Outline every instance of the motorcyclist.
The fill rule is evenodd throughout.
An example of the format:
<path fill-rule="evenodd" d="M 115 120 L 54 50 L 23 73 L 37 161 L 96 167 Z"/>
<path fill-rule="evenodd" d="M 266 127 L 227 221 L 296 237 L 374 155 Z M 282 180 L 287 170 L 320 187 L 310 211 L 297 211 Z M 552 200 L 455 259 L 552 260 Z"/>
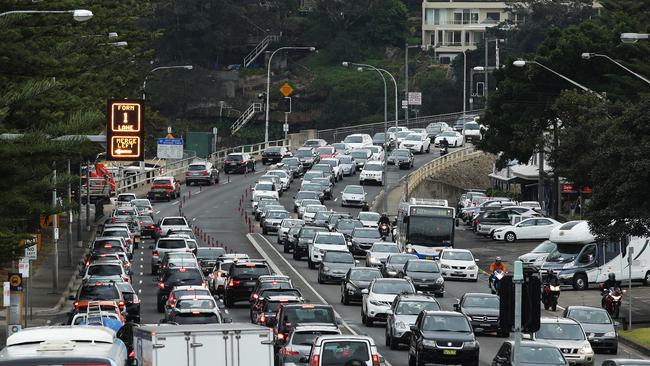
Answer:
<path fill-rule="evenodd" d="M 601 302 L 603 308 L 607 297 L 610 292 L 610 289 L 620 287 L 620 282 L 616 280 L 616 278 L 615 273 L 609 273 L 608 275 L 608 279 L 603 282 L 602 287 L 601 293 L 602 297 Z"/>
<path fill-rule="evenodd" d="M 442 149 L 443 149 L 445 153 L 447 153 L 449 145 L 449 144 L 448 140 L 444 137 L 443 138 L 439 144 L 441 148 Z"/>
<path fill-rule="evenodd" d="M 548 270 L 546 274 L 545 280 L 545 284 L 551 286 L 560 286 L 559 279 L 553 270 Z"/>
<path fill-rule="evenodd" d="M 387 214 L 388 213 L 382 213 L 380 218 L 378 222 L 378 225 L 385 224 L 390 226 L 390 220 Z"/>
<path fill-rule="evenodd" d="M 505 264 L 502 261 L 500 256 L 497 256 L 494 262 L 490 264 L 489 270 L 490 276 L 489 282 L 490 288 L 493 288 L 493 284 L 495 279 L 495 272 L 499 270 L 500 270 L 505 274 L 507 271 Z M 496 292 L 496 286 L 494 289 L 495 289 Z"/>

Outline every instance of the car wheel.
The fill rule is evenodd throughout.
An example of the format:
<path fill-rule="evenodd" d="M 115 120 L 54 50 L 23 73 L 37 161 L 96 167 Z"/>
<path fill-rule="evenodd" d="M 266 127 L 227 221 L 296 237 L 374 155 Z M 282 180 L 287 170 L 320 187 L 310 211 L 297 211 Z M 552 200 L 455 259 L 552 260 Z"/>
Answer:
<path fill-rule="evenodd" d="M 293 256 L 292 256 L 294 260 L 300 260 L 301 258 L 299 254 L 294 250 Z"/>
<path fill-rule="evenodd" d="M 644 285 L 649 286 L 650 286 L 650 271 L 647 271 L 645 274 L 643 282 L 644 282 Z"/>
<path fill-rule="evenodd" d="M 426 150 L 426 153 L 430 153 L 430 145 L 429 145 Z"/>
<path fill-rule="evenodd" d="M 573 288 L 576 290 L 586 290 L 588 287 L 588 279 L 586 275 L 581 273 L 574 275 L 573 282 Z"/>
<path fill-rule="evenodd" d="M 516 239 L 516 235 L 512 232 L 507 232 L 504 236 L 504 240 L 509 243 L 511 243 L 515 241 Z"/>
<path fill-rule="evenodd" d="M 386 347 L 390 347 L 391 343 L 389 332 L 388 326 L 386 326 L 385 331 L 385 345 Z"/>
<path fill-rule="evenodd" d="M 415 366 L 415 358 L 409 354 L 408 357 L 408 366 Z"/>
<path fill-rule="evenodd" d="M 317 283 L 322 284 L 323 284 L 323 281 L 320 274 L 319 274 L 317 278 Z"/>
<path fill-rule="evenodd" d="M 371 327 L 373 326 L 374 322 L 374 321 L 371 316 L 366 316 L 366 326 Z"/>
<path fill-rule="evenodd" d="M 290 253 L 290 251 L 288 245 L 284 244 L 283 247 L 283 252 L 286 253 Z"/>
<path fill-rule="evenodd" d="M 423 154 L 424 151 L 423 146 L 421 147 L 419 152 L 421 153 L 419 154 Z"/>
<path fill-rule="evenodd" d="M 343 305 L 349 305 L 350 303 L 350 301 L 348 297 L 345 293 L 345 291 L 342 296 L 342 301 Z"/>

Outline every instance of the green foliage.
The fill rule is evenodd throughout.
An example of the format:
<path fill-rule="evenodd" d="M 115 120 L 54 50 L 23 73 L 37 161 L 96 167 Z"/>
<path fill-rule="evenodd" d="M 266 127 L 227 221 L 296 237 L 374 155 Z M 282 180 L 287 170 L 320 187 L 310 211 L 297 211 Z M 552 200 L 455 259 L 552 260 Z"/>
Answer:
<path fill-rule="evenodd" d="M 417 73 L 413 79 L 413 85 L 410 89 L 422 92 L 422 106 L 419 115 L 429 115 L 456 112 L 462 110 L 462 82 L 460 89 L 454 81 L 446 77 L 446 70 L 434 68 Z"/>

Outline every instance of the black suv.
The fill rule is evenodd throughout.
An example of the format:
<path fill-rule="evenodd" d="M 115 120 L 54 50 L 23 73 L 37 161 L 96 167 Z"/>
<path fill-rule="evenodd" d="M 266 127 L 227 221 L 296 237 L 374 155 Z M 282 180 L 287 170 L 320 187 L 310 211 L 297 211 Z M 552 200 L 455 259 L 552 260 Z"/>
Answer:
<path fill-rule="evenodd" d="M 349 269 L 341 284 L 341 303 L 348 306 L 351 301 L 362 301 L 362 295 L 361 291 L 368 288 L 371 282 L 376 278 L 382 278 L 382 275 L 378 268 L 362 267 L 354 267 Z"/>
<path fill-rule="evenodd" d="M 200 269 L 196 268 L 191 268 L 181 267 L 179 268 L 170 268 L 164 272 L 160 280 L 157 296 L 157 310 L 162 313 L 164 310 L 164 305 L 171 291 L 174 286 L 203 285 L 207 288 L 207 284 Z"/>
<path fill-rule="evenodd" d="M 140 323 L 140 300 L 136 292 L 130 283 L 126 282 L 115 283 L 119 289 L 124 297 L 126 314 L 126 320 L 133 322 Z"/>
<path fill-rule="evenodd" d="M 293 258 L 296 260 L 303 259 L 301 258 L 308 255 L 308 245 L 313 242 L 313 240 L 317 232 L 329 232 L 329 230 L 325 227 L 312 226 L 304 225 L 295 237 L 297 240 L 293 249 Z"/>
<path fill-rule="evenodd" d="M 408 365 L 423 365 L 427 363 L 446 364 L 460 364 L 470 366 L 477 366 L 479 362 L 479 354 L 480 346 L 473 333 L 471 324 L 465 315 L 448 311 L 425 311 L 419 314 L 414 325 L 410 327 L 411 335 L 408 356 Z"/>
<path fill-rule="evenodd" d="M 274 328 L 275 346 L 276 351 L 285 344 L 291 332 L 297 324 L 312 323 L 325 324 L 338 326 L 340 322 L 335 316 L 334 310 L 331 305 L 317 304 L 290 304 L 279 307 Z"/>
<path fill-rule="evenodd" d="M 485 293 L 465 293 L 454 306 L 455 310 L 465 315 L 471 319 L 471 324 L 474 329 L 481 328 L 485 332 L 497 332 L 498 335 L 506 337 L 509 336 L 509 330 L 501 331 L 499 327 L 500 301 L 498 295 Z"/>
<path fill-rule="evenodd" d="M 199 264 L 204 274 L 210 273 L 216 264 L 218 258 L 226 253 L 224 248 L 220 247 L 197 247 L 196 257 Z"/>
<path fill-rule="evenodd" d="M 293 295 L 279 295 L 271 294 L 264 297 L 260 302 L 258 310 L 254 315 L 253 322 L 263 326 L 272 327 L 276 324 L 276 317 L 278 309 L 282 306 L 286 306 L 290 304 L 299 304 L 304 302 L 301 296 Z"/>
<path fill-rule="evenodd" d="M 397 277 L 400 278 L 409 278 L 417 290 L 427 293 L 432 293 L 437 297 L 444 297 L 444 279 L 441 274 L 438 263 L 432 260 L 416 259 L 409 259 L 402 269 L 398 272 Z"/>
<path fill-rule="evenodd" d="M 226 281 L 223 298 L 226 306 L 231 307 L 238 301 L 249 300 L 251 294 L 257 283 L 257 279 L 261 276 L 266 275 L 271 275 L 271 271 L 267 264 L 261 261 L 247 261 L 243 262 L 233 263 L 230 268 L 229 275 Z"/>

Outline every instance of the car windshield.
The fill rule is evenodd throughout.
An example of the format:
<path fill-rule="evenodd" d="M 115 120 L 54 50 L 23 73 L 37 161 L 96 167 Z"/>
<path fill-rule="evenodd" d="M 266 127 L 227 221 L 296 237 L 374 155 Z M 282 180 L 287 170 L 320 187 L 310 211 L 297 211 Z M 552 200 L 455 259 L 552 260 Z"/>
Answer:
<path fill-rule="evenodd" d="M 403 157 L 408 157 L 410 154 L 411 153 L 407 150 L 395 150 L 393 153 L 394 156 Z"/>
<path fill-rule="evenodd" d="M 174 317 L 174 321 L 180 325 L 183 324 L 205 324 L 220 323 L 219 319 L 216 314 L 207 312 L 205 313 L 199 312 L 201 313 L 190 312 L 192 313 L 179 313 Z"/>
<path fill-rule="evenodd" d="M 349 220 L 345 219 L 347 220 L 340 220 L 337 224 L 337 228 L 339 229 L 346 230 L 353 229 L 357 227 L 363 227 L 363 225 L 360 221 L 354 220 Z"/>
<path fill-rule="evenodd" d="M 361 143 L 363 142 L 363 138 L 360 136 L 347 136 L 344 141 L 346 143 Z"/>
<path fill-rule="evenodd" d="M 535 253 L 549 253 L 555 249 L 556 245 L 552 242 L 548 241 L 544 241 L 536 247 L 530 252 Z"/>
<path fill-rule="evenodd" d="M 161 225 L 166 226 L 186 226 L 187 224 L 184 218 L 166 218 L 162 221 Z"/>
<path fill-rule="evenodd" d="M 139 219 L 141 224 L 151 225 L 154 224 L 153 218 L 152 218 L 149 216 L 138 216 L 138 220 Z"/>
<path fill-rule="evenodd" d="M 377 294 L 392 294 L 411 293 L 415 293 L 413 286 L 406 280 L 391 280 L 387 281 L 376 281 L 373 286 L 372 291 Z"/>
<path fill-rule="evenodd" d="M 407 137 L 407 136 L 411 134 L 411 132 L 409 131 L 399 131 L 401 132 L 397 132 L 396 135 L 397 138 L 401 138 L 403 139 Z"/>
<path fill-rule="evenodd" d="M 327 211 L 319 211 L 321 212 L 317 212 L 315 216 L 315 219 L 320 220 L 324 220 L 328 219 L 331 214 L 331 212 Z"/>
<path fill-rule="evenodd" d="M 417 255 L 412 255 L 408 254 L 406 255 L 391 255 L 388 259 L 388 263 L 393 264 L 405 264 L 408 260 L 413 259 L 418 259 Z"/>
<path fill-rule="evenodd" d="M 210 296 L 210 293 L 208 289 L 204 288 L 194 288 L 192 289 L 174 290 L 173 295 L 176 299 L 186 296 L 200 296 L 205 295 Z"/>
<path fill-rule="evenodd" d="M 321 163 L 323 164 L 327 164 L 332 167 L 336 167 L 338 162 L 338 160 L 328 159 L 326 160 L 322 160 Z"/>
<path fill-rule="evenodd" d="M 464 261 L 474 261 L 474 259 L 471 253 L 470 252 L 460 251 L 443 251 L 442 256 L 441 254 L 441 259 L 445 260 Z"/>
<path fill-rule="evenodd" d="M 418 315 L 421 311 L 425 310 L 432 311 L 441 310 L 440 306 L 437 302 L 433 301 L 400 301 L 395 310 L 395 315 Z"/>
<path fill-rule="evenodd" d="M 131 204 L 139 208 L 148 207 L 152 206 L 151 205 L 150 201 L 147 199 L 135 199 L 131 201 Z"/>
<path fill-rule="evenodd" d="M 381 132 L 380 133 L 376 133 L 373 137 L 373 140 L 376 141 L 384 141 L 385 139 L 385 134 Z"/>
<path fill-rule="evenodd" d="M 541 347 L 522 345 L 519 349 L 518 353 L 520 362 L 524 364 L 537 364 L 564 365 L 567 363 L 559 349 L 552 347 Z"/>
<path fill-rule="evenodd" d="M 93 265 L 88 268 L 87 275 L 94 276 L 117 276 L 122 274 L 122 265 Z"/>
<path fill-rule="evenodd" d="M 369 151 L 367 150 L 357 150 L 351 152 L 351 156 L 356 159 L 367 159 Z"/>
<path fill-rule="evenodd" d="M 364 168 L 364 171 L 383 171 L 383 165 L 381 164 L 366 164 Z"/>
<path fill-rule="evenodd" d="M 585 336 L 583 331 L 581 327 L 577 324 L 549 323 L 542 323 L 539 330 L 536 334 L 536 339 L 559 340 L 584 340 Z"/>
<path fill-rule="evenodd" d="M 296 151 L 296 156 L 304 158 L 305 157 L 313 157 L 313 153 L 311 149 L 300 149 Z"/>
<path fill-rule="evenodd" d="M 181 299 L 176 302 L 176 308 L 181 309 L 211 309 L 215 308 L 215 304 L 213 300 L 207 299 L 201 299 L 195 298 L 197 299 L 191 298 L 193 299 Z"/>
<path fill-rule="evenodd" d="M 364 189 L 362 187 L 358 186 L 346 186 L 346 187 L 343 192 L 343 193 L 350 194 L 362 194 L 364 193 Z"/>
<path fill-rule="evenodd" d="M 381 217 L 379 213 L 371 212 L 360 212 L 358 215 L 358 219 L 364 221 L 371 221 L 378 222 L 380 218 Z"/>
<path fill-rule="evenodd" d="M 314 199 L 308 198 L 310 199 L 304 199 L 301 201 L 301 205 L 306 208 L 307 206 L 318 205 L 321 203 L 318 199 Z"/>
<path fill-rule="evenodd" d="M 128 232 L 123 230 L 104 230 L 103 235 L 101 236 L 114 237 L 119 237 L 128 238 L 129 236 Z"/>
<path fill-rule="evenodd" d="M 353 161 L 351 156 L 340 156 L 339 159 L 340 164 L 351 164 Z"/>
<path fill-rule="evenodd" d="M 471 332 L 472 329 L 467 320 L 464 316 L 450 316 L 430 315 L 425 317 L 422 325 L 420 330 L 427 331 L 452 332 Z"/>
<path fill-rule="evenodd" d="M 221 248 L 199 248 L 198 247 L 196 256 L 199 258 L 206 258 L 215 259 L 224 254 L 225 250 Z"/>
<path fill-rule="evenodd" d="M 371 281 L 376 278 L 382 278 L 381 272 L 377 270 L 352 270 L 350 274 L 350 280 L 355 281 Z"/>
<path fill-rule="evenodd" d="M 201 164 L 198 164 L 194 165 L 190 165 L 188 168 L 189 171 L 203 171 L 207 170 L 206 165 Z"/>
<path fill-rule="evenodd" d="M 267 218 L 274 219 L 282 219 L 287 218 L 289 217 L 289 213 L 285 211 L 272 211 L 267 214 Z"/>
<path fill-rule="evenodd" d="M 303 180 L 307 181 L 312 179 L 324 177 L 324 173 L 321 171 L 309 171 L 311 172 L 307 172 L 303 177 Z"/>
<path fill-rule="evenodd" d="M 257 191 L 273 191 L 274 189 L 273 184 L 269 183 L 259 183 L 255 186 L 254 190 Z"/>
<path fill-rule="evenodd" d="M 342 235 L 327 234 L 323 235 L 319 235 L 315 240 L 316 245 L 317 244 L 336 245 L 346 245 L 346 243 L 345 239 Z"/>
<path fill-rule="evenodd" d="M 152 183 L 154 185 L 170 185 L 172 184 L 170 179 L 154 179 Z"/>
<path fill-rule="evenodd" d="M 265 152 L 271 152 L 276 153 L 281 151 L 281 148 L 279 147 L 269 147 L 265 149 Z"/>
<path fill-rule="evenodd" d="M 335 263 L 346 263 L 353 264 L 354 262 L 354 257 L 350 253 L 334 251 L 330 251 L 325 253 L 325 255 L 323 259 L 323 262 Z"/>
<path fill-rule="evenodd" d="M 439 268 L 436 262 L 430 261 L 416 261 L 410 262 L 408 264 L 407 271 L 411 272 L 437 273 L 440 272 Z"/>
<path fill-rule="evenodd" d="M 311 213 L 315 213 L 320 211 L 327 210 L 327 207 L 322 205 L 310 205 L 306 207 L 306 212 Z"/>
<path fill-rule="evenodd" d="M 456 133 L 452 131 L 446 131 L 441 134 L 441 136 L 446 137 L 456 137 Z"/>
<path fill-rule="evenodd" d="M 495 296 L 467 296 L 463 301 L 462 307 L 473 308 L 486 308 L 499 309 L 499 298 Z"/>
<path fill-rule="evenodd" d="M 157 246 L 158 248 L 163 249 L 177 249 L 184 248 L 186 247 L 186 243 L 184 239 L 169 239 L 165 240 L 159 240 Z"/>
<path fill-rule="evenodd" d="M 365 365 L 370 362 L 371 356 L 367 341 L 350 341 L 338 340 L 336 341 L 327 341 L 323 347 L 321 359 L 322 365 L 333 366 L 355 365 L 360 364 Z"/>
<path fill-rule="evenodd" d="M 306 199 L 304 198 L 311 199 L 318 199 L 318 193 L 311 191 L 299 191 L 296 195 L 296 199 Z"/>
<path fill-rule="evenodd" d="M 316 150 L 318 154 L 323 154 L 330 155 L 334 153 L 334 148 L 332 147 L 321 147 Z"/>
<path fill-rule="evenodd" d="M 391 244 L 375 244 L 371 247 L 370 251 L 372 252 L 383 253 L 399 253 L 399 249 L 398 249 L 397 245 Z"/>
<path fill-rule="evenodd" d="M 547 260 L 552 261 L 570 261 L 574 259 L 581 251 L 584 247 L 583 245 L 569 244 L 557 244 L 556 248 L 551 251 L 548 256 Z"/>
<path fill-rule="evenodd" d="M 107 286 L 101 285 L 99 286 L 83 286 L 81 289 L 78 300 L 113 300 L 119 298 L 119 292 L 115 286 Z"/>
<path fill-rule="evenodd" d="M 288 220 L 283 220 L 281 223 L 281 227 L 286 228 L 291 228 L 298 227 L 303 224 L 304 224 L 304 221 L 295 219 L 286 219 Z"/>
<path fill-rule="evenodd" d="M 361 229 L 355 229 L 353 233 L 352 234 L 353 237 L 358 238 L 366 238 L 379 239 L 380 237 L 379 231 L 375 229 L 363 229 L 359 228 Z"/>
<path fill-rule="evenodd" d="M 571 309 L 567 316 L 581 323 L 590 324 L 611 324 L 611 321 L 606 311 L 599 309 Z"/>
<path fill-rule="evenodd" d="M 421 135 L 419 134 L 410 134 L 406 136 L 405 140 L 410 141 L 420 141 L 421 139 Z"/>
<path fill-rule="evenodd" d="M 294 332 L 291 340 L 291 344 L 296 345 L 311 346 L 316 337 L 323 335 L 335 335 L 341 333 L 334 331 L 307 331 L 305 332 Z"/>
<path fill-rule="evenodd" d="M 307 140 L 306 142 L 305 140 L 304 146 L 316 146 L 320 145 L 320 141 L 318 140 Z"/>
<path fill-rule="evenodd" d="M 375 154 L 377 154 L 381 152 L 382 151 L 381 147 L 377 146 L 371 146 L 367 148 Z"/>
<path fill-rule="evenodd" d="M 236 154 L 229 154 L 226 158 L 225 160 L 238 161 L 243 160 L 242 157 L 242 155 Z"/>
<path fill-rule="evenodd" d="M 311 184 L 311 183 L 309 184 L 303 184 L 301 188 L 302 189 L 304 190 L 318 192 L 322 190 L 322 186 L 319 184 L 315 183 Z"/>
<path fill-rule="evenodd" d="M 269 275 L 270 273 L 269 268 L 265 265 L 258 265 L 254 263 L 248 263 L 244 265 L 237 266 L 231 269 L 231 275 L 233 278 L 244 277 L 256 276 L 258 277 L 262 275 Z"/>
<path fill-rule="evenodd" d="M 312 323 L 335 323 L 335 317 L 332 308 L 323 306 L 304 305 L 300 306 L 292 307 L 285 309 L 282 321 L 285 324 Z"/>
<path fill-rule="evenodd" d="M 479 130 L 480 128 L 480 127 L 477 123 L 473 122 L 469 122 L 465 124 L 464 128 L 467 130 Z"/>
<path fill-rule="evenodd" d="M 197 280 L 197 284 L 201 283 L 203 278 L 200 272 L 196 269 L 181 268 L 177 270 L 166 271 L 163 278 L 163 282 L 171 281 L 174 282 L 192 280 Z"/>
<path fill-rule="evenodd" d="M 327 229 L 325 228 L 317 228 L 312 227 L 308 228 L 302 228 L 300 232 L 300 237 L 305 238 L 313 238 L 313 236 L 317 233 L 315 232 L 320 232 L 327 231 Z"/>
<path fill-rule="evenodd" d="M 296 166 L 299 164 L 299 160 L 296 158 L 286 158 L 281 161 L 281 162 L 289 166 Z"/>
<path fill-rule="evenodd" d="M 270 301 L 266 303 L 264 311 L 268 313 L 268 312 L 273 313 L 275 314 L 280 307 L 281 305 L 285 305 L 291 303 L 295 303 L 299 302 L 295 299 L 284 299 L 286 300 L 276 301 Z"/>

